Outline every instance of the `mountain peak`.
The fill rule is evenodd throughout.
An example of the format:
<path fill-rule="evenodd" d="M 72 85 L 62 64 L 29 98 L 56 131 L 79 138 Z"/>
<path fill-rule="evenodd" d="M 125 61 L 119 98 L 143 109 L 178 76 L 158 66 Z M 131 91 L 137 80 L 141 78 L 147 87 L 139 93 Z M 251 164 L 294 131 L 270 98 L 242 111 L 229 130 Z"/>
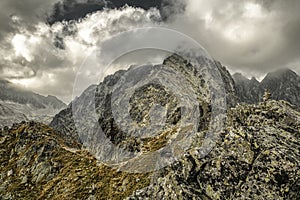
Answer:
<path fill-rule="evenodd" d="M 298 74 L 292 70 L 288 68 L 282 68 L 284 69 L 279 69 L 275 71 L 271 72 L 266 75 L 265 79 L 272 78 L 278 78 L 280 79 L 286 77 L 290 77 L 290 76 L 294 77 L 298 77 Z"/>
<path fill-rule="evenodd" d="M 243 81 L 241 80 L 245 81 L 249 81 L 249 79 L 242 74 L 243 73 L 238 72 L 232 75 L 232 76 L 234 80 L 240 80 Z"/>

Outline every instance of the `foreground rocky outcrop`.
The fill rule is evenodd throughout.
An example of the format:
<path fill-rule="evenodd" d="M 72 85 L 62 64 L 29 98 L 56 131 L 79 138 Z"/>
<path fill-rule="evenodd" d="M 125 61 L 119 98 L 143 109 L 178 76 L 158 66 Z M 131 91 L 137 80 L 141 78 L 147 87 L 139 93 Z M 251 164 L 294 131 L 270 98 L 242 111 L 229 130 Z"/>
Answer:
<path fill-rule="evenodd" d="M 121 199 L 129 199 L 300 199 L 300 113 L 294 110 L 291 105 L 283 101 L 270 101 L 256 105 L 240 105 L 228 111 L 228 117 L 224 129 L 212 151 L 206 157 L 201 157 L 198 151 L 202 138 L 196 138 L 190 150 L 178 161 L 158 171 L 143 174 L 119 172 L 115 169 L 100 163 L 88 152 L 81 149 L 79 143 L 67 143 L 52 129 L 44 125 L 31 122 L 15 125 L 10 129 L 0 130 L 0 193 L 1 199 Z"/>
<path fill-rule="evenodd" d="M 15 124 L 11 129 L 6 128 L 0 131 L 0 199 L 9 199 L 13 200 L 18 199 L 96 199 L 121 199 L 131 194 L 137 189 L 141 189 L 149 184 L 148 174 L 131 174 L 119 172 L 102 164 L 97 163 L 97 161 L 91 154 L 84 150 L 79 149 L 80 144 L 75 142 L 68 144 L 54 131 L 49 127 L 45 125 L 32 122 L 26 123 Z"/>
<path fill-rule="evenodd" d="M 229 111 L 226 127 L 217 144 L 207 157 L 200 158 L 197 148 L 192 148 L 184 157 L 181 161 L 165 169 L 158 173 L 150 186 L 144 189 L 137 191 L 129 199 L 161 198 L 170 199 L 299 199 L 300 193 L 300 113 L 295 111 L 291 105 L 286 102 L 269 101 L 258 105 L 250 105 L 238 106 Z M 196 142 L 194 146 L 202 145 Z"/>

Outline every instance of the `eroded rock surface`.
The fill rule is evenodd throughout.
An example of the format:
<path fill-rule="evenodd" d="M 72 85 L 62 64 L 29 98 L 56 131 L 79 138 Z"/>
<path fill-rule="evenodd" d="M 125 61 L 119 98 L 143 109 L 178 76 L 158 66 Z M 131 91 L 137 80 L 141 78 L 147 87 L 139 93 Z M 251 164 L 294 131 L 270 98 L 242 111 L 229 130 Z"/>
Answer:
<path fill-rule="evenodd" d="M 137 191 L 129 199 L 151 199 L 155 198 L 172 199 L 298 199 L 300 196 L 300 148 L 300 113 L 295 111 L 293 107 L 286 102 L 268 101 L 266 104 L 238 106 L 228 111 L 227 125 L 217 144 L 208 156 L 199 159 L 199 153 L 196 148 L 192 148 L 189 153 L 185 155 L 181 161 L 159 172 L 152 181 L 152 185 L 144 189 Z M 202 145 L 196 142 L 195 146 Z"/>
<path fill-rule="evenodd" d="M 177 56 L 173 55 L 157 66 L 146 66 L 140 70 L 133 68 L 117 72 L 107 77 L 99 85 L 90 87 L 54 118 L 50 127 L 35 122 L 16 124 L 11 128 L 7 128 L 0 130 L 0 195 L 2 199 L 300 199 L 300 115 L 296 107 L 284 101 L 276 101 L 270 100 L 252 105 L 244 104 L 230 108 L 214 106 L 208 85 L 207 70 L 200 71 L 188 62 Z M 216 101 L 220 102 L 225 99 L 235 105 L 234 83 L 225 69 L 217 64 L 227 93 Z M 134 88 L 144 74 L 149 72 L 155 77 L 160 77 L 159 71 L 168 72 L 169 80 L 162 76 L 161 81 L 169 81 L 169 87 L 165 87 L 155 79 L 147 84 Z M 226 120 L 223 125 L 222 120 L 226 114 Z M 123 91 L 123 86 L 130 89 Z M 154 124 L 151 129 L 146 128 Z M 167 70 L 161 69 L 167 66 Z M 157 168 L 152 167 L 157 164 Z"/>

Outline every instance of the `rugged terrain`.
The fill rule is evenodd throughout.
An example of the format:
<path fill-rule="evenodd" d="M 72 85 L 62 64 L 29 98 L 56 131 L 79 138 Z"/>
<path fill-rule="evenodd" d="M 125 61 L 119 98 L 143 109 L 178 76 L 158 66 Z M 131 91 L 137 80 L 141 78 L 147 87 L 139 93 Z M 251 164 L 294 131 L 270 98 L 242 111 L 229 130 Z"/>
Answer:
<path fill-rule="evenodd" d="M 72 199 L 120 199 L 129 195 L 135 190 L 145 187 L 149 183 L 148 174 L 131 174 L 119 172 L 102 164 L 97 163 L 97 161 L 91 154 L 84 150 L 79 150 L 80 144 L 75 142 L 71 144 L 67 144 L 49 127 L 45 125 L 33 122 L 27 123 L 23 122 L 8 129 L 0 131 L 0 199 Z"/>
<path fill-rule="evenodd" d="M 236 89 L 236 95 L 239 99 L 238 101 L 252 104 L 259 103 L 262 99 L 263 94 L 266 89 L 271 92 L 271 98 L 275 100 L 284 100 L 300 108 L 300 76 L 293 71 L 289 69 L 282 69 L 272 72 L 268 73 L 264 79 L 260 82 L 254 78 L 248 79 L 239 73 L 233 75 L 234 80 Z"/>
<path fill-rule="evenodd" d="M 220 73 L 220 77 L 214 74 L 215 78 L 221 78 L 225 92 L 214 90 L 218 83 L 211 84 L 206 68 L 198 68 L 180 57 L 173 54 L 160 65 L 154 66 L 132 67 L 128 70 L 119 71 L 107 77 L 98 85 L 93 85 L 88 88 L 65 109 L 56 115 L 49 126 L 34 122 L 24 122 L 3 128 L 0 132 L 0 199 L 180 199 L 300 199 L 300 117 L 299 108 L 285 101 L 268 100 L 254 104 L 238 104 L 235 93 L 239 91 L 229 73 L 220 63 L 215 63 Z M 211 61 L 201 60 L 201 64 L 210 64 Z M 12 111 L 6 108 L 1 111 L 8 113 Z M 222 99 L 226 99 L 229 105 L 223 104 Z M 210 89 L 215 92 L 212 99 Z M 152 81 L 143 84 L 148 78 Z"/>
<path fill-rule="evenodd" d="M 13 123 L 18 123 L 25 120 L 32 120 L 49 124 L 55 114 L 59 112 L 59 111 L 67 106 L 64 103 L 55 97 L 50 95 L 46 97 L 17 87 L 8 81 L 4 80 L 0 80 L 0 127 L 9 126 L 13 125 Z"/>
<path fill-rule="evenodd" d="M 299 199 L 300 195 L 300 153 L 299 149 L 300 145 L 300 113 L 295 111 L 291 105 L 286 102 L 269 101 L 258 105 L 250 105 L 238 106 L 228 111 L 228 117 L 226 127 L 215 147 L 208 156 L 201 158 L 197 148 L 192 148 L 184 157 L 181 161 L 161 171 L 155 178 L 152 185 L 136 192 L 130 199 L 160 198 L 173 199 Z M 197 140 L 195 146 L 200 145 Z"/>
<path fill-rule="evenodd" d="M 156 172 L 139 174 L 135 173 L 118 172 L 113 168 L 99 163 L 88 151 L 80 149 L 80 144 L 75 142 L 67 144 L 54 130 L 44 125 L 35 123 L 22 123 L 0 132 L 0 195 L 2 199 L 122 199 L 126 197 L 130 199 L 262 199 L 300 199 L 300 154 L 299 150 L 300 144 L 300 113 L 294 110 L 291 105 L 283 101 L 271 101 L 257 105 L 248 105 L 238 106 L 228 111 L 226 126 L 212 151 L 206 156 L 202 158 L 197 150 L 201 144 L 202 138 L 196 138 L 192 148 L 177 162 Z"/>

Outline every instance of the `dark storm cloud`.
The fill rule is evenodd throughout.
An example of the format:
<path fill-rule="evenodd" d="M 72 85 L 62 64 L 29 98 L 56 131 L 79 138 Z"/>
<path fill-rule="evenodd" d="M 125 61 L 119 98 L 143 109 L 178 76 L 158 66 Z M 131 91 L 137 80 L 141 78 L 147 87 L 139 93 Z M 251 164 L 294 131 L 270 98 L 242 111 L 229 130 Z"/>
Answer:
<path fill-rule="evenodd" d="M 100 11 L 104 9 L 112 9 L 116 8 L 117 9 L 122 7 L 126 5 L 126 4 L 130 6 L 142 8 L 146 10 L 155 7 L 160 9 L 162 5 L 162 0 L 63 0 L 62 2 L 58 2 L 54 7 L 54 11 L 52 15 L 48 18 L 48 22 L 51 24 L 65 20 L 67 21 L 72 20 L 76 20 L 84 17 L 88 14 L 96 11 Z"/>
<path fill-rule="evenodd" d="M 300 0 L 294 0 L 161 0 L 94 0 L 0 0 L 0 55 L 0 78 L 29 78 L 26 83 L 28 88 L 44 94 L 50 93 L 69 101 L 71 97 L 72 87 L 77 71 L 85 57 L 91 49 L 103 44 L 104 40 L 124 31 L 142 27 L 159 26 L 174 29 L 191 37 L 204 46 L 213 57 L 228 66 L 233 72 L 239 71 L 249 76 L 262 76 L 273 69 L 288 67 L 300 73 Z M 134 7 L 123 7 L 126 3 Z M 125 62 L 131 62 L 126 58 L 123 64 L 127 66 Z M 61 85 L 67 85 L 62 90 Z"/>
<path fill-rule="evenodd" d="M 16 2 L 6 3 L 1 2 L 1 9 L 7 11 L 0 13 L 6 17 L 1 17 L 0 22 L 1 27 L 0 52 L 1 56 L 0 61 L 0 78 L 9 80 L 16 84 L 21 84 L 29 89 L 42 94 L 51 94 L 57 96 L 67 102 L 71 101 L 74 81 L 79 68 L 83 62 L 93 49 L 99 45 L 106 38 L 125 30 L 145 26 L 149 26 L 153 25 L 153 21 L 160 18 L 158 10 L 154 9 L 150 9 L 146 11 L 140 8 L 126 7 L 118 9 L 106 9 L 100 12 L 96 12 L 78 21 L 70 21 L 58 22 L 49 26 L 46 20 L 49 13 L 53 13 L 54 4 L 58 1 L 48 1 L 43 4 L 33 3 L 33 0 L 24 0 L 29 4 Z M 33 10 L 28 8 L 37 6 L 38 10 Z M 89 81 L 92 79 L 87 71 Z M 95 59 L 94 63 L 98 62 Z"/>
<path fill-rule="evenodd" d="M 99 0 L 87 1 L 89 0 L 83 1 L 65 0 L 55 4 L 53 12 L 48 18 L 48 23 L 52 24 L 56 22 L 75 20 L 85 17 L 88 13 L 91 13 L 96 11 L 103 10 L 106 5 L 106 4 L 103 0 Z"/>

